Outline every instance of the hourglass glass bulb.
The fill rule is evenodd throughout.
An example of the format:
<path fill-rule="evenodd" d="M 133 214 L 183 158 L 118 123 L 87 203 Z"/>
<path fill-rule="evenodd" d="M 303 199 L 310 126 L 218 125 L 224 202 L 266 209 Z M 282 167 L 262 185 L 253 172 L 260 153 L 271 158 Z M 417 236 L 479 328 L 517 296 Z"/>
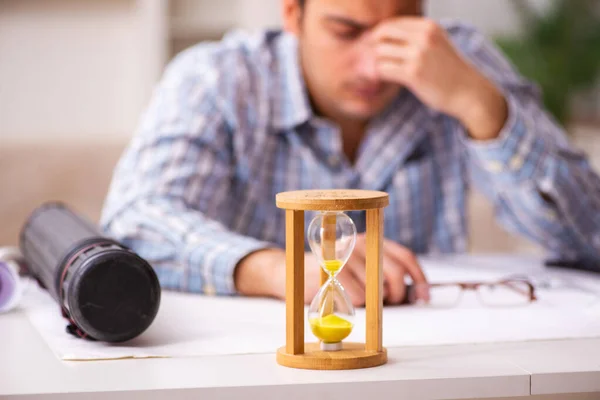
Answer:
<path fill-rule="evenodd" d="M 323 285 L 311 303 L 308 312 L 308 318 L 311 329 L 313 333 L 321 342 L 321 346 L 322 350 L 340 350 L 342 341 L 352 332 L 354 325 L 355 310 L 343 287 L 334 277 L 330 277 L 328 281 Z"/>
<path fill-rule="evenodd" d="M 308 318 L 313 334 L 321 340 L 321 349 L 331 351 L 340 350 L 342 341 L 350 334 L 353 328 L 354 308 L 341 284 L 337 281 L 336 277 L 348 260 L 354 248 L 356 241 L 356 229 L 352 219 L 342 212 L 325 212 L 317 215 L 312 221 L 308 229 L 308 238 L 311 249 L 317 258 L 320 264 L 330 277 L 320 289 L 309 307 Z"/>
<path fill-rule="evenodd" d="M 310 247 L 323 269 L 331 276 L 337 275 L 348 260 L 354 248 L 356 241 L 356 228 L 351 218 L 342 212 L 321 212 L 311 222 L 308 229 L 308 239 Z"/>

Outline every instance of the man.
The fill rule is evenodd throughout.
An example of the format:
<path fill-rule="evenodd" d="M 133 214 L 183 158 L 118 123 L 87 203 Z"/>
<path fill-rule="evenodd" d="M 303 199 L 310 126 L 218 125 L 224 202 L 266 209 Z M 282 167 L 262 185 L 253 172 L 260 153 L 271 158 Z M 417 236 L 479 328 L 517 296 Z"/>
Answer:
<path fill-rule="evenodd" d="M 390 193 L 390 206 L 385 209 L 384 294 L 387 303 L 400 303 L 405 297 L 405 276 L 418 283 L 427 281 L 413 253 L 465 251 L 468 240 L 465 200 L 471 181 L 495 203 L 498 215 L 508 229 L 527 236 L 560 256 L 597 257 L 600 250 L 600 181 L 581 154 L 569 147 L 563 132 L 541 108 L 536 92 L 477 31 L 459 24 L 439 25 L 423 17 L 421 0 L 283 0 L 284 32 L 269 31 L 258 36 L 231 34 L 218 43 L 200 44 L 182 53 L 168 67 L 137 133 L 116 170 L 103 217 L 105 230 L 153 263 L 164 288 L 210 294 L 285 297 L 284 213 L 275 207 L 275 194 L 289 190 L 331 188 L 378 189 Z M 339 277 L 355 305 L 365 304 L 365 237 L 361 233 L 354 253 Z M 310 252 L 306 254 L 306 300 L 310 301 L 318 289 L 319 266 Z M 360 232 L 364 232 L 364 213 L 350 213 Z"/>

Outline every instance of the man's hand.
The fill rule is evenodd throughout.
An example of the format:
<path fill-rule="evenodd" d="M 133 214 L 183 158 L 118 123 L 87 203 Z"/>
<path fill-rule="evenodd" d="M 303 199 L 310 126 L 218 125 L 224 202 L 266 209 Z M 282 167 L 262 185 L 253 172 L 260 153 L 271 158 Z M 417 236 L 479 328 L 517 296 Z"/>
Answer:
<path fill-rule="evenodd" d="M 418 17 L 398 17 L 380 24 L 374 31 L 375 49 L 377 70 L 381 79 L 399 84 L 409 89 L 424 103 L 430 107 L 454 117 L 464 124 L 473 138 L 480 140 L 494 139 L 498 136 L 507 118 L 507 103 L 497 87 L 473 66 L 461 57 L 441 27 L 432 21 Z"/>
<path fill-rule="evenodd" d="M 405 300 L 406 294 L 405 276 L 408 275 L 414 283 L 427 283 L 427 280 L 414 254 L 408 249 L 392 241 L 384 240 L 383 248 L 384 302 L 391 304 L 399 304 Z M 346 288 L 355 307 L 365 305 L 366 269 L 366 234 L 361 234 L 357 238 L 354 250 L 346 265 L 339 275 L 339 280 L 345 288 L 347 282 L 351 285 L 351 289 Z"/>
<path fill-rule="evenodd" d="M 265 295 L 278 298 L 285 299 L 285 252 L 278 250 L 265 250 L 249 256 L 240 264 L 236 273 L 236 285 L 242 294 L 255 295 Z M 405 300 L 406 292 L 404 277 L 408 274 L 414 283 L 427 283 L 426 278 L 414 254 L 406 248 L 391 241 L 384 241 L 383 269 L 384 275 L 384 301 L 389 304 L 398 304 Z M 365 267 L 366 255 L 366 235 L 358 235 L 355 248 L 350 258 L 338 276 L 338 279 L 347 292 L 350 299 L 355 306 L 365 306 L 366 271 Z M 320 274 L 321 268 L 316 258 L 312 253 L 308 252 L 305 256 L 305 303 L 310 303 L 320 288 Z"/>

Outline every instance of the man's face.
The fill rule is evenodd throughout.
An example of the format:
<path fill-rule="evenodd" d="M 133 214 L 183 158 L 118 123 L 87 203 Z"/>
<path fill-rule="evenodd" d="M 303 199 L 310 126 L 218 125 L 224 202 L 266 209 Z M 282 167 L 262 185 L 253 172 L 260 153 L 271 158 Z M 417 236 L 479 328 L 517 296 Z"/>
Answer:
<path fill-rule="evenodd" d="M 307 0 L 304 9 L 299 9 L 296 0 L 287 0 L 284 10 L 284 19 L 287 30 L 298 35 L 300 50 L 300 60 L 307 85 L 313 101 L 323 110 L 340 118 L 365 121 L 382 111 L 397 95 L 400 89 L 398 85 L 385 82 L 378 77 L 375 61 L 373 33 L 375 27 L 384 20 L 402 15 L 421 15 L 421 0 Z"/>

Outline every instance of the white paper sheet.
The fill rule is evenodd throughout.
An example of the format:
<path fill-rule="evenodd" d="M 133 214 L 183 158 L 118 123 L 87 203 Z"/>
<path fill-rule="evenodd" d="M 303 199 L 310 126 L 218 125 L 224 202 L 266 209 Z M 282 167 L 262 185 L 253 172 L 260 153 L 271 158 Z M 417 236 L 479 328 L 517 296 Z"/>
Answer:
<path fill-rule="evenodd" d="M 475 296 L 467 293 L 456 307 L 449 309 L 433 309 L 417 307 L 385 307 L 383 319 L 383 338 L 385 347 L 460 344 L 596 337 L 600 337 L 600 302 L 593 292 L 600 293 L 600 278 L 587 273 L 567 273 L 543 270 L 539 261 L 527 258 L 461 257 L 429 258 L 421 259 L 429 281 L 480 280 L 492 280 L 516 274 L 526 274 L 542 286 L 547 285 L 553 289 L 538 289 L 539 301 L 527 306 L 514 308 L 487 308 L 479 304 Z M 182 357 L 235 354 L 272 353 L 285 343 L 285 307 L 284 302 L 262 299 L 210 297 L 164 291 L 158 316 L 150 328 L 136 339 L 122 344 L 109 344 L 78 339 L 65 332 L 66 321 L 61 318 L 58 307 L 46 293 L 38 289 L 29 291 L 23 307 L 31 322 L 57 356 L 64 360 L 80 360 L 157 357 Z M 358 309 L 356 316 L 356 326 L 347 341 L 364 342 L 365 322 L 364 309 Z M 306 341 L 315 341 L 306 323 Z"/>

